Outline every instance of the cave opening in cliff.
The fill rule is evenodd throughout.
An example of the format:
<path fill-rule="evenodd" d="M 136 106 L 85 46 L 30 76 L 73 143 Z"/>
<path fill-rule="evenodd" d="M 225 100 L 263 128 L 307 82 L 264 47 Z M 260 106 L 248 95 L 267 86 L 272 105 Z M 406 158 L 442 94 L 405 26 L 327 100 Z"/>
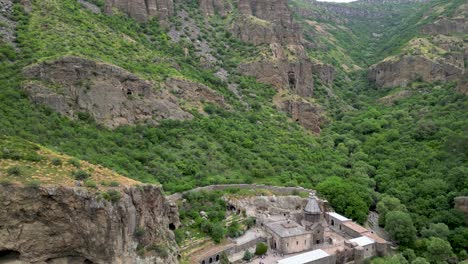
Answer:
<path fill-rule="evenodd" d="M 293 71 L 289 71 L 288 74 L 288 81 L 290 89 L 295 89 L 296 85 L 296 81 L 295 72 Z"/>
<path fill-rule="evenodd" d="M 12 250 L 0 250 L 0 261 L 6 261 L 15 260 L 19 260 L 20 256 L 20 252 Z"/>
<path fill-rule="evenodd" d="M 176 229 L 176 226 L 172 223 L 169 224 L 169 229 L 173 231 L 174 230 Z"/>
<path fill-rule="evenodd" d="M 94 262 L 88 259 L 85 259 L 84 264 L 94 264 Z"/>

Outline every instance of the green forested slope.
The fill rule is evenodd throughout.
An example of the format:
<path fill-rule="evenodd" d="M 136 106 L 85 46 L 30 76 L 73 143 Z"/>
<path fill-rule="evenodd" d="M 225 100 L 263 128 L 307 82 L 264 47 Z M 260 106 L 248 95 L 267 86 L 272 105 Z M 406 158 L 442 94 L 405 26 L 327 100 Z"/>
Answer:
<path fill-rule="evenodd" d="M 403 238 L 388 226 L 396 241 L 434 263 L 430 248 L 444 242 L 430 238 L 431 224 L 444 223 L 450 230 L 444 239 L 450 242 L 451 252 L 445 260 L 450 260 L 455 252 L 462 260 L 468 232 L 461 213 L 453 209 L 453 197 L 468 195 L 467 147 L 468 143 L 468 102 L 465 96 L 457 94 L 452 83 L 440 84 L 414 83 L 409 95 L 394 99 L 388 104 L 378 100 L 386 95 L 393 99 L 399 90 L 372 90 L 358 73 L 340 73 L 335 89 L 355 110 L 344 112 L 338 110 L 319 136 L 312 135 L 296 124 L 288 121 L 287 115 L 276 110 L 271 102 L 275 92 L 273 88 L 235 74 L 232 78 L 244 96 L 242 101 L 227 90 L 226 83 L 218 79 L 209 70 L 202 70 L 197 59 L 192 57 L 185 58 L 183 48 L 193 49 L 192 45 L 169 43 L 167 33 L 153 22 L 143 26 L 123 16 L 94 15 L 72 0 L 57 1 L 45 0 L 29 14 L 23 13 L 17 5 L 18 41 L 20 51 L 16 52 L 5 43 L 0 50 L 0 134 L 22 138 L 96 164 L 101 164 L 122 174 L 140 181 L 153 183 L 160 182 L 167 192 L 176 192 L 207 184 L 252 182 L 315 188 L 328 199 L 336 210 L 362 223 L 366 220 L 369 208 L 389 217 L 410 215 L 409 230 Z M 204 106 L 208 116 L 197 115 L 192 121 L 166 121 L 156 127 L 144 125 L 128 126 L 110 130 L 87 119 L 72 121 L 48 109 L 32 104 L 21 90 L 21 69 L 28 64 L 54 57 L 70 54 L 87 57 L 115 64 L 150 80 L 160 81 L 169 76 L 178 76 L 204 83 L 222 93 L 234 108 L 231 112 L 208 105 Z M 233 41 L 233 48 L 223 53 L 221 58 L 233 67 L 240 60 L 256 52 L 255 47 L 241 43 L 222 31 L 217 36 L 219 41 Z M 377 43 L 372 51 L 356 49 L 349 57 L 362 67 L 384 53 L 379 52 L 386 47 Z M 352 29 L 357 36 L 359 32 L 370 33 L 369 29 L 362 29 L 364 21 L 355 21 Z M 336 36 L 343 50 L 350 48 L 347 37 Z M 324 51 L 313 51 L 310 56 L 332 57 Z M 389 34 L 389 43 L 397 43 L 399 37 Z M 219 18 L 215 18 L 213 23 L 225 23 Z M 357 62 L 361 55 L 369 57 Z M 395 31 L 405 32 L 393 26 Z"/>

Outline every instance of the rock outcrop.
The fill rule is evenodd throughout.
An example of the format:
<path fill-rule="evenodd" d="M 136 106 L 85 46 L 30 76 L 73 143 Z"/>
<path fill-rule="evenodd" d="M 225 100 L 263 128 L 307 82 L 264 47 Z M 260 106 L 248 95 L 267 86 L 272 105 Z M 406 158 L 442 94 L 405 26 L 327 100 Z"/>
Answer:
<path fill-rule="evenodd" d="M 227 16 L 232 10 L 232 6 L 230 2 L 226 0 L 199 0 L 199 6 L 201 11 L 203 15 L 208 16 L 215 15 L 213 14 L 218 14 L 223 17 Z"/>
<path fill-rule="evenodd" d="M 174 13 L 174 5 L 172 0 L 106 0 L 105 5 L 105 10 L 107 14 L 112 14 L 114 8 L 115 8 L 125 13 L 129 16 L 135 19 L 140 22 L 145 22 L 154 17 L 155 17 L 160 21 L 162 25 L 168 25 L 168 20 Z"/>
<path fill-rule="evenodd" d="M 313 81 L 312 68 L 313 66 L 311 62 L 307 60 L 295 61 L 289 61 L 285 59 L 281 60 L 263 60 L 242 64 L 239 67 L 240 72 L 245 75 L 255 77 L 258 81 L 272 85 L 279 89 L 285 88 L 295 94 L 305 97 L 309 97 L 313 95 Z"/>
<path fill-rule="evenodd" d="M 289 8 L 287 1 L 283 0 L 274 0 L 273 2 L 265 0 L 239 0 L 238 5 L 239 14 L 233 21 L 229 29 L 233 34 L 243 41 L 257 45 L 263 44 L 278 43 L 285 45 L 291 44 L 300 45 L 302 39 L 301 30 L 298 24 L 294 22 L 291 10 Z"/>
<path fill-rule="evenodd" d="M 319 105 L 315 104 L 303 99 L 288 99 L 280 102 L 280 109 L 290 114 L 292 119 L 299 124 L 305 128 L 315 133 L 321 133 L 320 125 L 324 123 L 325 120 L 324 115 L 324 111 Z"/>
<path fill-rule="evenodd" d="M 274 0 L 273 2 L 264 0 L 239 0 L 237 8 L 238 13 L 227 28 L 233 35 L 242 41 L 256 45 L 268 45 L 260 56 L 250 61 L 242 63 L 237 67 L 241 74 L 254 77 L 259 81 L 274 86 L 281 95 L 285 92 L 293 96 L 277 97 L 275 103 L 280 109 L 289 113 L 291 117 L 306 128 L 316 132 L 320 131 L 321 111 L 317 111 L 319 107 L 308 101 L 313 95 L 314 85 L 314 74 L 317 73 L 317 77 L 328 83 L 332 82 L 331 72 L 313 63 L 308 57 L 303 46 L 302 31 L 299 25 L 295 22 L 291 11 L 286 0 Z M 287 99 L 292 97 L 297 98 L 293 100 Z"/>
<path fill-rule="evenodd" d="M 58 59 L 27 67 L 23 70 L 24 75 L 30 80 L 24 83 L 24 88 L 34 102 L 45 105 L 59 112 L 72 118 L 77 118 L 83 113 L 87 113 L 97 122 L 111 128 L 123 125 L 145 122 L 156 125 L 160 120 L 167 119 L 182 120 L 191 119 L 193 116 L 182 108 L 179 98 L 170 92 L 180 93 L 186 108 L 198 107 L 203 101 L 225 106 L 223 98 L 209 88 L 203 85 L 183 80 L 169 79 L 161 85 L 165 89 L 156 89 L 152 83 L 143 79 L 116 66 L 78 57 L 65 57 Z"/>
<path fill-rule="evenodd" d="M 405 55 L 395 61 L 390 60 L 382 62 L 370 68 L 368 76 L 370 81 L 380 87 L 396 87 L 398 86 L 405 87 L 410 83 L 416 81 L 432 82 L 439 81 L 454 81 L 459 79 L 463 73 L 463 69 L 442 61 L 432 60 L 422 56 L 415 56 Z"/>
<path fill-rule="evenodd" d="M 179 226 L 177 208 L 168 201 L 159 187 L 152 186 L 130 187 L 123 187 L 120 191 L 121 197 L 118 201 L 110 202 L 105 200 L 98 194 L 84 188 L 54 187 L 41 187 L 37 188 L 14 185 L 0 185 L 0 244 L 0 253 L 9 253 L 23 263 L 155 263 L 165 264 L 177 263 L 178 248 L 171 230 Z M 146 247 L 147 251 L 144 255 L 137 255 L 136 247 L 141 248 Z M 150 251 L 156 247 L 160 250 Z"/>
<path fill-rule="evenodd" d="M 468 34 L 468 19 L 467 21 L 468 13 L 468 4 L 461 4 L 455 11 L 452 17 L 439 17 L 435 22 L 425 25 L 421 29 L 421 33 L 425 34 L 434 35 L 438 35 L 443 34 L 441 35 L 460 34 Z"/>
<path fill-rule="evenodd" d="M 460 39 L 442 35 L 429 38 L 420 38 L 414 39 L 410 42 L 400 55 L 388 58 L 381 62 L 374 65 L 369 68 L 368 75 L 369 81 L 380 87 L 393 87 L 400 86 L 405 87 L 410 83 L 416 81 L 432 82 L 441 81 L 456 81 L 460 79 L 464 73 L 464 46 Z"/>
<path fill-rule="evenodd" d="M 10 0 L 0 0 L 0 42 L 4 42 L 12 45 L 15 46 L 15 34 L 16 22 L 11 19 L 13 10 L 13 2 Z"/>

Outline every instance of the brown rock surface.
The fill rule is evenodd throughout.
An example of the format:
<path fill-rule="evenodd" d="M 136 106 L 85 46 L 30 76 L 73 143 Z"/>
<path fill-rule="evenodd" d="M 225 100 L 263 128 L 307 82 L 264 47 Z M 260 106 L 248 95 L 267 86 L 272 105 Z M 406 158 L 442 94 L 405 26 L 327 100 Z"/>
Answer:
<path fill-rule="evenodd" d="M 87 112 L 98 122 L 110 127 L 114 127 L 126 124 L 132 124 L 138 121 L 151 120 L 156 121 L 167 118 L 179 120 L 190 119 L 192 115 L 182 110 L 177 104 L 175 97 L 164 91 L 156 91 L 152 84 L 116 66 L 76 57 L 65 57 L 60 59 L 30 66 L 23 70 L 26 78 L 40 80 L 27 82 L 24 86 L 30 97 L 34 102 L 46 105 L 63 114 L 72 117 L 77 117 L 79 112 Z"/>
<path fill-rule="evenodd" d="M 106 13 L 111 14 L 115 8 L 125 13 L 140 22 L 146 22 L 151 18 L 156 17 L 164 25 L 168 25 L 168 18 L 174 14 L 174 5 L 172 0 L 106 0 L 105 7 Z"/>
<path fill-rule="evenodd" d="M 59 112 L 75 119 L 82 112 L 89 113 L 96 122 L 112 127 L 140 122 L 147 122 L 155 124 L 162 119 L 184 120 L 191 119 L 192 115 L 181 108 L 179 99 L 169 91 L 179 91 L 180 96 L 188 107 L 201 105 L 202 101 L 218 103 L 225 107 L 223 98 L 206 86 L 184 80 L 168 79 L 163 85 L 164 89 L 157 90 L 151 82 L 142 79 L 116 66 L 77 57 L 64 57 L 54 61 L 50 61 L 28 67 L 23 70 L 25 76 L 31 80 L 24 84 L 24 88 L 34 102 L 46 105 Z"/>
<path fill-rule="evenodd" d="M 265 60 L 243 64 L 239 66 L 239 69 L 242 74 L 255 77 L 258 81 L 275 86 L 278 89 L 286 88 L 291 92 L 300 96 L 309 97 L 313 95 L 313 87 L 312 64 L 309 60 L 297 61 L 289 61 L 284 59 L 282 60 Z"/>
<path fill-rule="evenodd" d="M 203 15 L 208 16 L 215 15 L 213 14 L 218 14 L 224 17 L 225 16 L 232 11 L 232 8 L 231 3 L 225 0 L 199 0 L 199 4 L 200 10 L 201 10 Z"/>
<path fill-rule="evenodd" d="M 417 56 L 405 55 L 396 60 L 388 60 L 372 66 L 369 70 L 368 77 L 370 81 L 380 87 L 395 87 L 400 86 L 405 87 L 411 82 L 419 80 L 426 82 L 445 81 L 449 81 L 458 80 L 462 75 L 464 70 L 444 60 L 435 60 L 422 56 Z"/>
<path fill-rule="evenodd" d="M 101 198 L 96 194 L 83 188 L 51 187 L 44 187 L 36 188 L 13 185 L 5 186 L 0 184 L 0 243 L 0 251 L 10 250 L 19 253 L 19 260 L 29 263 L 157 263 L 165 264 L 176 263 L 177 247 L 173 234 L 169 229 L 179 225 L 177 209 L 167 201 L 160 188 L 154 186 L 132 187 L 125 187 L 120 190 L 122 196 L 119 201 L 111 203 Z M 142 245 L 158 245 L 166 247 L 168 251 L 168 257 L 158 256 L 155 252 L 149 253 L 143 257 L 138 256 L 135 251 L 138 242 Z M 144 233 L 137 239 L 134 232 L 139 226 L 145 229 Z"/>
<path fill-rule="evenodd" d="M 324 110 L 318 105 L 307 101 L 302 99 L 291 99 L 282 101 L 281 109 L 289 113 L 294 121 L 298 123 L 305 128 L 315 133 L 320 133 L 320 126 L 324 121 Z"/>

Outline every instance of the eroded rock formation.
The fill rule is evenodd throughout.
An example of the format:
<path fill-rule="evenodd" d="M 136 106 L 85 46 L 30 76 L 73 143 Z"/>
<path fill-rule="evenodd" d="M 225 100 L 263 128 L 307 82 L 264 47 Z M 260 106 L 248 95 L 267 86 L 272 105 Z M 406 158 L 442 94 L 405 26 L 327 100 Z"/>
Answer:
<path fill-rule="evenodd" d="M 106 0 L 105 5 L 105 9 L 106 13 L 111 14 L 115 8 L 125 13 L 140 22 L 145 22 L 154 17 L 156 17 L 163 25 L 167 25 L 169 16 L 170 18 L 174 13 L 174 5 L 172 0 Z"/>
<path fill-rule="evenodd" d="M 226 0 L 199 0 L 199 6 L 201 11 L 203 15 L 208 16 L 216 14 L 218 14 L 224 17 L 225 16 L 232 11 L 232 7 L 230 2 Z"/>
<path fill-rule="evenodd" d="M 381 62 L 374 65 L 369 68 L 368 75 L 369 81 L 380 87 L 393 87 L 400 86 L 405 87 L 410 83 L 416 81 L 432 82 L 439 81 L 456 81 L 460 79 L 464 73 L 464 46 L 461 40 L 449 36 L 440 35 L 430 38 L 419 38 L 411 40 L 400 56 L 390 57 Z"/>
<path fill-rule="evenodd" d="M 19 260 L 28 263 L 71 263 L 113 263 L 157 263 L 164 264 L 177 263 L 178 248 L 171 230 L 179 226 L 178 213 L 177 208 L 168 202 L 159 187 L 152 186 L 130 187 L 122 188 L 120 201 L 108 202 L 97 194 L 84 188 L 52 187 L 46 187 L 36 188 L 13 185 L 5 186 L 0 184 L 0 252 L 14 252 Z M 154 245 L 167 251 L 167 255 L 154 252 L 148 252 L 143 256 L 138 256 L 135 249 L 138 247 Z"/>
<path fill-rule="evenodd" d="M 24 69 L 24 75 L 30 80 L 24 83 L 24 88 L 34 102 L 45 105 L 63 114 L 73 118 L 80 117 L 81 113 L 87 113 L 97 122 L 112 127 L 140 122 L 147 122 L 154 124 L 163 119 L 185 120 L 194 117 L 182 108 L 185 107 L 200 106 L 202 101 L 209 102 L 225 106 L 223 98 L 206 86 L 184 80 L 169 79 L 162 85 L 165 89 L 156 89 L 153 84 L 116 66 L 77 57 L 64 57 L 57 60 L 45 62 L 40 64 L 30 66 Z M 180 105 L 179 98 L 184 99 L 185 106 Z M 178 98 L 173 92 L 180 94 Z"/>

